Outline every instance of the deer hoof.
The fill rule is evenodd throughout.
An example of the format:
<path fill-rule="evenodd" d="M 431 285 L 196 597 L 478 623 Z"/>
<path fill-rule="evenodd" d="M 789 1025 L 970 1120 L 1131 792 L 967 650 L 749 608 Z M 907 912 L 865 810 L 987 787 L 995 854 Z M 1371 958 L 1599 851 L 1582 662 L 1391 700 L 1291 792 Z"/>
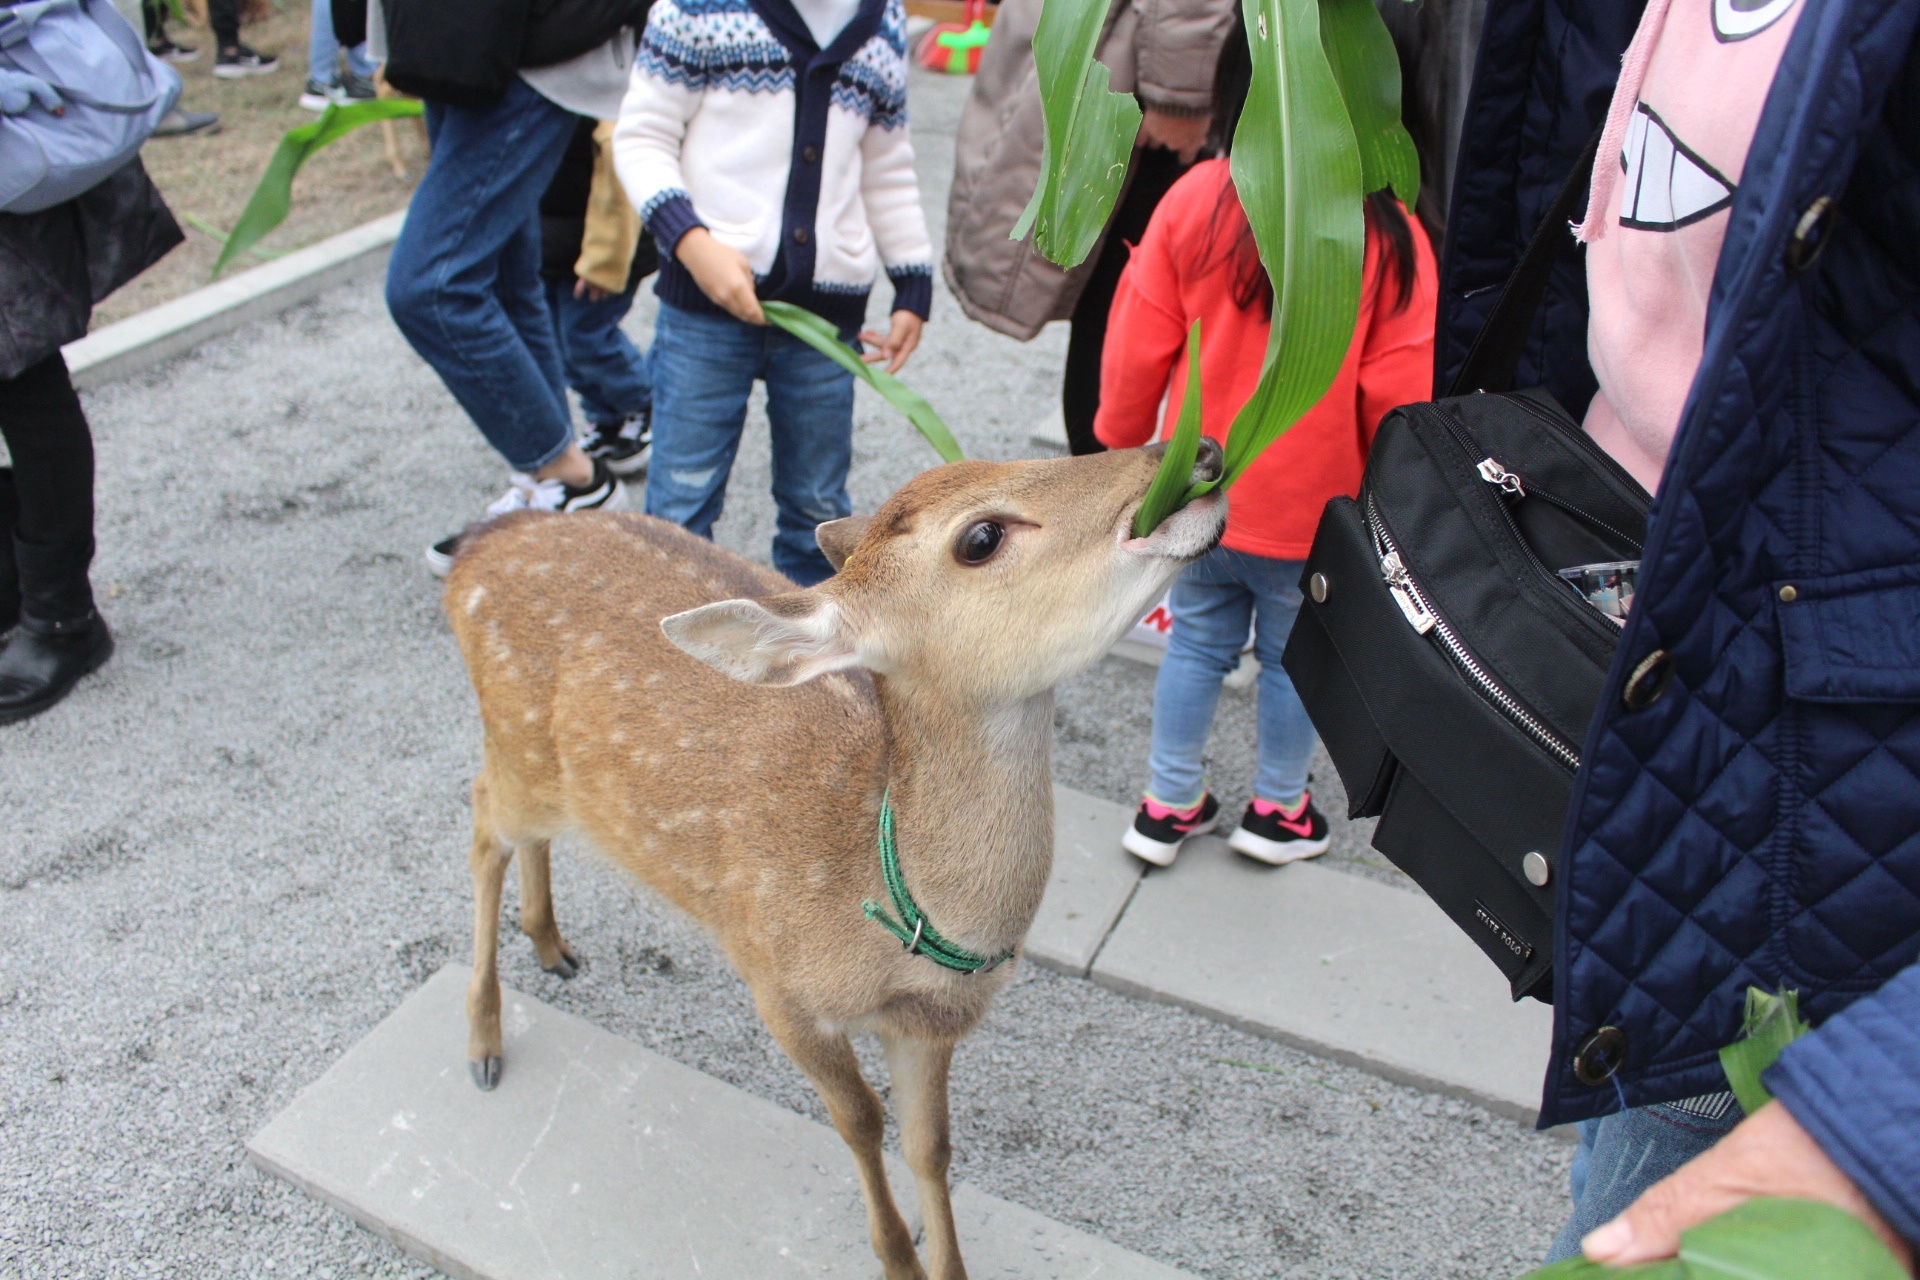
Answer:
<path fill-rule="evenodd" d="M 580 967 L 577 957 L 563 948 L 553 963 L 542 967 L 545 971 L 562 979 L 570 979 L 576 976 Z"/>
<path fill-rule="evenodd" d="M 470 1060 L 469 1064 L 470 1074 L 476 1086 L 483 1091 L 492 1091 L 498 1084 L 501 1072 L 502 1059 L 495 1054 L 480 1060 Z"/>

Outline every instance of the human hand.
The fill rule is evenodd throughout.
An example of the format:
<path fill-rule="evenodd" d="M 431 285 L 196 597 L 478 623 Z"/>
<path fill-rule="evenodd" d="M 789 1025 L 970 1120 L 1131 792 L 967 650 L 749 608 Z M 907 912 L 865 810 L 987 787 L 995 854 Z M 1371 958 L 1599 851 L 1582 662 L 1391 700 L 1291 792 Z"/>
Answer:
<path fill-rule="evenodd" d="M 1590 1261 L 1621 1266 L 1677 1255 L 1681 1233 L 1752 1198 L 1764 1196 L 1810 1199 L 1834 1205 L 1860 1218 L 1886 1244 L 1903 1266 L 1912 1271 L 1912 1252 L 1785 1107 L 1776 1101 L 1767 1104 L 1731 1131 L 1719 1143 L 1643 1193 L 1622 1215 L 1585 1236 L 1581 1249 Z"/>
<path fill-rule="evenodd" d="M 1149 107 L 1144 110 L 1137 141 L 1138 146 L 1156 146 L 1175 152 L 1183 164 L 1192 164 L 1206 143 L 1211 115 L 1189 116 L 1168 115 Z"/>
<path fill-rule="evenodd" d="M 594 285 L 585 280 L 577 278 L 573 291 L 573 297 L 592 303 L 597 303 L 611 296 L 609 292 Z"/>
<path fill-rule="evenodd" d="M 905 310 L 897 310 L 892 313 L 890 331 L 884 337 L 871 330 L 862 331 L 859 336 L 863 342 L 871 344 L 879 349 L 862 354 L 862 359 L 869 364 L 887 360 L 886 371 L 890 374 L 898 373 L 917 346 L 925 323 L 918 314 Z"/>
<path fill-rule="evenodd" d="M 705 295 L 728 313 L 748 323 L 762 325 L 767 322 L 756 294 L 752 268 L 743 254 L 721 243 L 704 227 L 696 227 L 683 234 L 674 250 L 676 258 L 685 266 Z"/>
<path fill-rule="evenodd" d="M 56 90 L 44 80 L 22 71 L 0 68 L 0 115 L 16 116 L 24 114 L 36 103 L 43 109 L 57 116 L 65 114 L 65 103 Z"/>

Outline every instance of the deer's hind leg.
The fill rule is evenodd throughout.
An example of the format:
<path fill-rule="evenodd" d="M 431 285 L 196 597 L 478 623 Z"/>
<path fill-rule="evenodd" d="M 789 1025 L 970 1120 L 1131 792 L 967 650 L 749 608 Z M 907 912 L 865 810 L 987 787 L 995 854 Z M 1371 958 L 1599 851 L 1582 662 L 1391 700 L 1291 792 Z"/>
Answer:
<path fill-rule="evenodd" d="M 500 908 L 505 874 L 515 849 L 499 835 L 487 769 L 483 769 L 473 786 L 472 801 L 474 828 L 469 862 L 474 884 L 474 954 L 468 997 L 469 1030 L 468 1061 L 473 1082 L 483 1090 L 492 1090 L 498 1082 L 502 1066 L 501 997 L 497 965 Z"/>
<path fill-rule="evenodd" d="M 563 979 L 570 979 L 578 973 L 579 960 L 558 931 L 552 902 L 550 841 L 539 840 L 520 847 L 518 853 L 521 890 L 520 927 L 533 941 L 541 968 Z"/>
<path fill-rule="evenodd" d="M 915 1179 L 922 1212 L 929 1273 L 934 1280 L 966 1280 L 955 1228 L 948 1179 L 951 1150 L 949 1120 L 949 1072 L 954 1045 L 952 1041 L 919 1039 L 882 1033 L 890 1079 L 892 1100 L 900 1128 L 903 1153 Z"/>
<path fill-rule="evenodd" d="M 865 1079 L 852 1046 L 844 1033 L 828 1033 L 812 1020 L 756 998 L 763 1020 L 782 1048 L 805 1073 L 825 1103 L 836 1128 L 852 1152 L 865 1195 L 872 1246 L 888 1280 L 927 1280 L 915 1251 L 912 1235 L 897 1207 L 888 1182 L 883 1157 L 884 1113 L 880 1099 Z"/>

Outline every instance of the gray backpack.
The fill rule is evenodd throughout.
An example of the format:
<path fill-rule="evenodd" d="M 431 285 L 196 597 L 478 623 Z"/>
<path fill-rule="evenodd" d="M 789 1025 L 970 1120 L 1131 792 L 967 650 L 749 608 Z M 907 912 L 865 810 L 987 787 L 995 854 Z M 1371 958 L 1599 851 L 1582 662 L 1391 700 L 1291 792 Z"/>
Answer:
<path fill-rule="evenodd" d="M 31 213 L 52 207 L 89 190 L 131 160 L 181 94 L 181 83 L 175 71 L 155 58 L 110 0 L 25 0 L 0 6 L 0 66 L 40 78 L 60 96 L 65 107 L 58 115 L 37 103 L 22 114 L 0 116 L 0 212 Z"/>

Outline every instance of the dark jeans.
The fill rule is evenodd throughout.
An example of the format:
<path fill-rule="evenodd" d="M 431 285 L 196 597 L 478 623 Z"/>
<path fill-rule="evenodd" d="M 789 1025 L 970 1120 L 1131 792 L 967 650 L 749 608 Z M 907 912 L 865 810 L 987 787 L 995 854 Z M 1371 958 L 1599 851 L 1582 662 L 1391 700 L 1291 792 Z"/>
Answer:
<path fill-rule="evenodd" d="M 1110 307 L 1132 246 L 1140 241 L 1155 208 L 1170 188 L 1188 169 L 1174 152 L 1156 147 L 1140 150 L 1135 157 L 1131 182 L 1112 215 L 1105 241 L 1073 311 L 1063 379 L 1062 406 L 1070 452 L 1076 456 L 1103 451 L 1093 431 L 1100 398 L 1101 361 Z"/>
<path fill-rule="evenodd" d="M 485 437 L 515 471 L 531 473 L 563 454 L 573 437 L 558 343 L 543 281 L 538 203 L 559 165 L 578 118 L 548 100 L 517 77 L 497 102 L 481 110 L 429 102 L 425 108 L 432 158 L 412 200 L 389 264 L 385 294 L 392 317 L 415 351 L 431 366 Z"/>
<path fill-rule="evenodd" d="M 235 47 L 239 42 L 240 18 L 240 0 L 208 0 L 209 24 L 215 37 L 218 49 L 225 50 Z"/>
<path fill-rule="evenodd" d="M 574 281 L 547 280 L 548 301 L 567 382 L 579 397 L 584 415 L 591 423 L 617 423 L 629 415 L 650 409 L 652 401 L 652 385 L 647 361 L 619 326 L 631 308 L 638 282 L 632 280 L 623 292 L 592 301 L 574 295 Z"/>
<path fill-rule="evenodd" d="M 61 354 L 57 351 L 10 380 L 0 380 L 0 429 L 12 458 L 12 469 L 0 469 L 0 526 L 12 537 L 0 545 L 0 630 L 10 622 L 17 601 L 18 612 L 44 622 L 65 622 L 87 617 L 94 607 L 87 573 L 94 551 L 93 520 L 94 457 L 90 431 Z"/>

